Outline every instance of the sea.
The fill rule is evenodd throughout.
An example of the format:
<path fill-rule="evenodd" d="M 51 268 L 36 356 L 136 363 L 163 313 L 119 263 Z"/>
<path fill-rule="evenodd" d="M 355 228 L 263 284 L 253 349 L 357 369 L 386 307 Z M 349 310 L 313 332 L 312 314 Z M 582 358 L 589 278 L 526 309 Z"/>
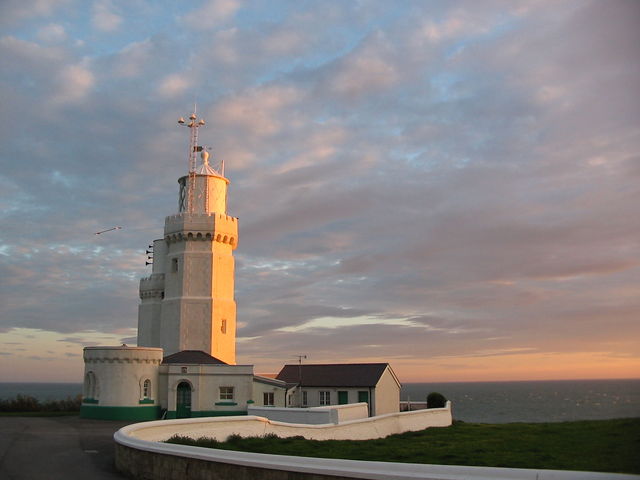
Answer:
<path fill-rule="evenodd" d="M 481 423 L 550 422 L 640 417 L 640 379 L 617 380 L 522 381 L 514 382 L 416 383 L 403 384 L 400 400 L 419 402 L 425 402 L 427 395 L 431 392 L 439 392 L 452 402 L 453 419 L 466 422 Z"/>
<path fill-rule="evenodd" d="M 401 392 L 401 401 L 424 402 L 430 392 L 439 392 L 452 402 L 454 420 L 477 423 L 551 422 L 640 417 L 640 379 L 619 380 L 524 381 L 516 382 L 405 383 Z M 10 399 L 19 394 L 32 396 L 42 401 L 57 400 L 73 397 L 81 393 L 83 384 L 77 383 L 0 383 L 0 399 Z"/>

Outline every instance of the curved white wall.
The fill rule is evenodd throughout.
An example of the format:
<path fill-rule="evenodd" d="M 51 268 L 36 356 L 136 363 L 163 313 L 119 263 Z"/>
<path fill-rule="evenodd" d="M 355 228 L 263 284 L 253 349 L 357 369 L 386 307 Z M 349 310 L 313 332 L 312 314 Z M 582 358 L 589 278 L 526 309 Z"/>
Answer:
<path fill-rule="evenodd" d="M 162 349 L 146 347 L 84 347 L 85 377 L 84 397 L 96 400 L 99 406 L 114 406 L 118 407 L 137 406 L 142 398 L 142 382 L 146 379 L 151 380 L 151 387 L 150 398 L 157 399 L 158 395 L 158 368 L 163 358 Z M 87 380 L 91 372 L 95 382 L 95 386 L 88 387 Z"/>
<path fill-rule="evenodd" d="M 260 470 L 265 470 L 265 478 L 288 478 L 288 472 L 296 472 L 300 478 L 322 475 L 353 479 L 400 480 L 488 480 L 638 480 L 639 476 L 631 475 L 586 472 L 435 465 L 360 461 L 261 454 L 158 443 L 159 439 L 178 433 L 191 432 L 197 436 L 210 435 L 212 427 L 217 430 L 225 424 L 235 433 L 243 435 L 254 435 L 260 430 L 259 426 L 266 430 L 266 424 L 278 423 L 255 417 L 230 417 L 230 418 L 159 421 L 130 425 L 116 432 L 114 438 L 118 446 L 116 450 L 116 464 L 121 471 L 135 478 L 151 478 L 153 471 L 161 470 L 166 478 L 184 478 L 183 468 L 171 469 L 172 458 L 186 460 L 202 461 L 193 467 L 202 470 L 210 464 L 212 472 L 218 472 L 220 464 L 238 466 L 238 476 L 246 473 L 244 467 L 254 468 L 253 475 L 260 475 Z M 408 421 L 412 415 L 399 414 Z M 147 454 L 155 454 L 157 459 L 150 458 Z M 276 476 L 273 471 L 281 471 L 281 476 Z M 405 412 L 413 415 L 420 412 Z"/>
<path fill-rule="evenodd" d="M 159 442 L 164 441 L 176 434 L 193 438 L 208 437 L 223 441 L 230 435 L 238 434 L 244 437 L 275 434 L 280 437 L 303 436 L 308 439 L 323 440 L 363 440 L 381 438 L 394 434 L 425 429 L 431 427 L 443 427 L 452 424 L 450 401 L 446 408 L 388 414 L 380 416 L 354 420 L 338 424 L 311 425 L 307 424 L 296 424 L 272 421 L 262 417 L 252 416 L 200 418 L 166 421 L 156 421 L 131 425 L 121 430 L 129 436 L 143 440 Z"/>

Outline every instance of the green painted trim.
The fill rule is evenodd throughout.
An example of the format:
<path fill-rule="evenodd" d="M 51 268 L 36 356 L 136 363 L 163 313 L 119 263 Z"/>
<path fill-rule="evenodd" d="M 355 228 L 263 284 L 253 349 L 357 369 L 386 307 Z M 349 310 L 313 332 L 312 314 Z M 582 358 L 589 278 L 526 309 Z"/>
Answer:
<path fill-rule="evenodd" d="M 256 403 L 252 400 L 247 400 L 247 404 L 253 404 Z"/>
<path fill-rule="evenodd" d="M 223 401 L 219 402 L 216 402 L 215 405 L 218 406 L 235 406 L 239 405 L 235 402 L 231 401 Z"/>
<path fill-rule="evenodd" d="M 139 404 L 154 404 L 155 402 L 155 400 L 146 398 L 144 399 L 139 400 Z"/>
<path fill-rule="evenodd" d="M 131 420 L 138 421 L 155 420 L 160 418 L 160 406 L 139 406 L 127 407 L 105 406 L 82 405 L 80 411 L 80 418 L 107 420 Z"/>
<path fill-rule="evenodd" d="M 99 402 L 99 400 L 98 399 L 88 398 L 84 398 L 82 401 L 82 403 L 89 404 L 98 404 Z"/>

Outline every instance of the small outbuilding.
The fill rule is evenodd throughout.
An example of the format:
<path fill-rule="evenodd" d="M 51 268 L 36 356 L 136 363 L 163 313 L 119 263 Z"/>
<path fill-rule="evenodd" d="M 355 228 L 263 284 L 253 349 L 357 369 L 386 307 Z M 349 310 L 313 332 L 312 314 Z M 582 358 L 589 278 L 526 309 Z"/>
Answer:
<path fill-rule="evenodd" d="M 253 365 L 231 365 L 202 351 L 186 350 L 164 357 L 160 348 L 122 346 L 118 347 L 88 347 L 84 348 L 85 368 L 84 396 L 80 414 L 84 418 L 128 420 L 146 420 L 235 415 L 246 415 L 249 405 L 284 407 L 287 388 L 285 382 L 253 375 Z"/>
<path fill-rule="evenodd" d="M 287 406 L 304 407 L 310 407 L 365 402 L 369 404 L 369 416 L 375 416 L 399 411 L 401 385 L 397 377 L 388 363 L 356 363 L 352 364 L 293 364 L 285 365 L 275 378 L 284 382 L 290 387 L 287 402 Z"/>

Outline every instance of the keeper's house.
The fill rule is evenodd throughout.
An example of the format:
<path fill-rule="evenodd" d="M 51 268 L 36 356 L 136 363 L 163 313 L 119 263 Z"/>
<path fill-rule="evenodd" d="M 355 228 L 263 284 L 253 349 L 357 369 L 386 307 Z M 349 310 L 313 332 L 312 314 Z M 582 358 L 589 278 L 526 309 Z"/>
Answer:
<path fill-rule="evenodd" d="M 275 378 L 285 382 L 289 388 L 287 406 L 310 407 L 365 402 L 369 403 L 369 416 L 375 416 L 398 411 L 399 407 L 401 385 L 397 377 L 388 363 L 362 363 L 358 364 L 309 364 L 301 365 L 295 364 L 285 365 Z"/>

